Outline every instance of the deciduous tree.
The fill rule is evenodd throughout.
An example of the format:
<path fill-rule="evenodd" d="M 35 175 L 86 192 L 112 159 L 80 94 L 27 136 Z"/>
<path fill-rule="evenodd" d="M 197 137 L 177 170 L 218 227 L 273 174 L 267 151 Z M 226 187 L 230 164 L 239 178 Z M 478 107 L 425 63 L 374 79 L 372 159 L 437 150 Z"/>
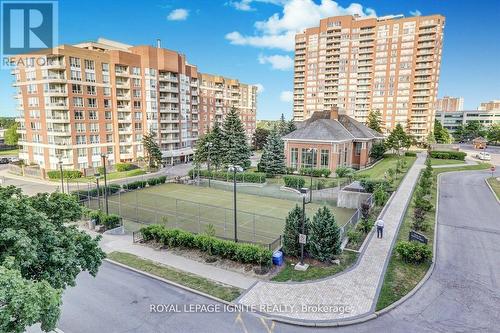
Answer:
<path fill-rule="evenodd" d="M 252 140 L 253 149 L 255 150 L 259 150 L 263 149 L 268 137 L 271 131 L 265 128 L 256 128 Z"/>
<path fill-rule="evenodd" d="M 18 125 L 19 124 L 15 123 L 12 125 L 6 130 L 4 136 L 5 134 L 4 141 L 5 139 L 5 144 L 10 145 L 16 145 L 18 144 L 18 140 L 20 136 L 17 131 L 18 127 Z"/>

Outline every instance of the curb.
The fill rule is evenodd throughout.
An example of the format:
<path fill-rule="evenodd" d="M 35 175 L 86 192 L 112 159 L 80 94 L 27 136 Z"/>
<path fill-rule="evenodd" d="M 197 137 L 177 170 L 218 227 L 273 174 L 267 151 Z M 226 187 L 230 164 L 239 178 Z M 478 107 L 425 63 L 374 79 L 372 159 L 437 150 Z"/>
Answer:
<path fill-rule="evenodd" d="M 489 178 L 486 178 L 485 181 L 487 185 L 491 191 L 493 195 L 496 199 L 498 204 L 500 204 L 500 199 L 497 195 L 496 193 L 491 186 L 487 180 Z"/>

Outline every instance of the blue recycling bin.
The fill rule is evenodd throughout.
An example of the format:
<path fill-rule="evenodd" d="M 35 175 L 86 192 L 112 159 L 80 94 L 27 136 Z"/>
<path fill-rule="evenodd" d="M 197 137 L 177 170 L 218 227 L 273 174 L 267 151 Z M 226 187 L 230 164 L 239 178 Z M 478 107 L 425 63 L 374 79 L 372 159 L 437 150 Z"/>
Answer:
<path fill-rule="evenodd" d="M 281 266 L 283 263 L 283 252 L 281 251 L 277 251 L 273 254 L 272 259 L 272 261 L 274 265 Z"/>

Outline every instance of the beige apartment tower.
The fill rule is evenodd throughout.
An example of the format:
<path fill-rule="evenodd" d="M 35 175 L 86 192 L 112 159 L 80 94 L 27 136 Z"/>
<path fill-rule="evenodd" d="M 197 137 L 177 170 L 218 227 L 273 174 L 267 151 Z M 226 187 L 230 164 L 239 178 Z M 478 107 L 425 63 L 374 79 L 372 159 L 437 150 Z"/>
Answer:
<path fill-rule="evenodd" d="M 493 101 L 484 102 L 480 103 L 480 105 L 478 108 L 478 110 L 485 111 L 500 110 L 500 100 L 491 100 Z"/>
<path fill-rule="evenodd" d="M 101 166 L 101 155 L 106 154 L 110 164 L 135 160 L 144 156 L 143 135 L 152 131 L 156 133 L 164 160 L 168 164 L 185 162 L 191 159 L 201 128 L 199 124 L 200 78 L 197 67 L 188 63 L 184 55 L 158 46 L 132 46 L 100 38 L 97 42 L 90 42 L 73 45 L 64 45 L 35 54 L 18 57 L 22 60 L 13 71 L 19 104 L 18 110 L 20 158 L 29 163 L 35 163 L 45 170 L 56 169 L 60 160 L 66 169 L 86 169 Z"/>
<path fill-rule="evenodd" d="M 463 97 L 454 97 L 444 96 L 443 98 L 439 98 L 437 101 L 436 111 L 439 112 L 453 112 L 462 111 L 463 109 L 464 100 Z"/>
<path fill-rule="evenodd" d="M 199 129 L 201 134 L 205 134 L 208 129 L 212 128 L 215 123 L 221 125 L 226 114 L 233 108 L 237 110 L 245 127 L 247 138 L 251 140 L 256 127 L 257 93 L 257 86 L 242 83 L 237 80 L 216 75 L 200 73 L 200 79 L 201 101 Z"/>
<path fill-rule="evenodd" d="M 444 17 L 439 15 L 404 18 L 400 16 L 393 16 L 374 18 L 362 18 L 351 16 L 343 16 L 331 17 L 320 20 L 318 27 L 309 28 L 295 36 L 294 100 L 294 120 L 301 121 L 307 119 L 316 111 L 330 110 L 334 106 L 338 106 L 340 111 L 364 123 L 370 111 L 378 109 L 381 113 L 385 132 L 389 132 L 399 122 L 419 139 L 424 139 L 432 125 L 434 120 L 439 78 L 443 37 Z"/>

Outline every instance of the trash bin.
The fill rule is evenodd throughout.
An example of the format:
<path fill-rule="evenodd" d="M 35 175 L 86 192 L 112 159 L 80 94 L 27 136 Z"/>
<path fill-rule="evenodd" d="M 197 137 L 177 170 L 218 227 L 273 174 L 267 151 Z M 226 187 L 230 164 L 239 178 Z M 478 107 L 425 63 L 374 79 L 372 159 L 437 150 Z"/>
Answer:
<path fill-rule="evenodd" d="M 283 263 L 283 253 L 281 251 L 276 251 L 273 255 L 272 257 L 272 261 L 274 265 L 281 266 Z"/>

